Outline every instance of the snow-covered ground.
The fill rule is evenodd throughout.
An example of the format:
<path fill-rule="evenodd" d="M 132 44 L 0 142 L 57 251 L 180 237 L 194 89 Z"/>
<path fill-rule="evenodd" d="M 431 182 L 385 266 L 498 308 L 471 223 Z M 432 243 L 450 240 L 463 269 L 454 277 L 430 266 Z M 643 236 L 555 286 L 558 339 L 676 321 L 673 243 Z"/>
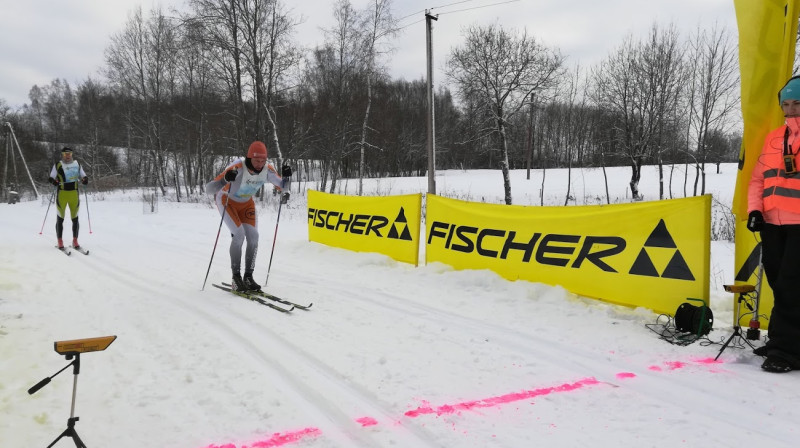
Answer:
<path fill-rule="evenodd" d="M 308 242 L 305 195 L 296 192 L 282 212 L 267 290 L 299 302 L 313 302 L 313 307 L 286 315 L 211 287 L 211 282 L 228 281 L 228 236 L 223 228 L 205 290 L 201 291 L 220 218 L 208 200 L 198 203 L 161 202 L 156 214 L 146 214 L 136 193 L 91 193 L 81 212 L 81 242 L 92 254 L 66 256 L 54 250 L 54 209 L 50 208 L 43 234 L 39 234 L 47 208 L 46 200 L 0 206 L 0 447 L 45 447 L 66 429 L 75 378 L 70 367 L 32 396 L 26 390 L 70 363 L 52 349 L 55 341 L 114 335 L 119 337 L 106 351 L 82 354 L 75 404 L 76 431 L 88 447 L 238 448 L 289 447 L 715 447 L 754 444 L 773 447 L 795 447 L 800 436 L 800 375 L 762 373 L 759 358 L 740 348 L 726 348 L 718 362 L 712 361 L 732 330 L 733 298 L 721 288 L 733 279 L 733 244 L 712 242 L 711 293 L 715 321 L 709 344 L 671 345 L 646 328 L 658 318 L 648 310 L 619 307 L 575 296 L 561 288 L 525 282 L 510 282 L 489 271 L 455 271 L 441 263 L 413 267 L 376 254 L 356 253 Z M 436 176 L 440 194 L 475 201 L 502 202 L 502 179 L 498 171 L 447 171 Z M 276 203 L 259 205 L 261 239 L 256 279 L 265 280 L 275 226 Z M 580 204 L 605 195 L 602 170 L 573 171 L 573 195 Z M 513 172 L 515 204 L 538 204 L 542 173 L 534 172 L 528 182 L 524 170 Z M 426 191 L 427 178 L 370 180 L 364 189 L 390 194 Z M 721 174 L 709 173 L 709 189 L 721 204 L 730 204 L 736 174 L 734 165 L 723 165 Z M 548 206 L 564 203 L 566 172 L 549 170 L 544 193 Z M 612 199 L 624 201 L 629 169 L 616 168 L 608 172 Z M 646 169 L 641 186 L 647 201 L 658 197 L 653 169 Z M 73 441 L 62 439 L 56 446 L 73 446 Z"/>

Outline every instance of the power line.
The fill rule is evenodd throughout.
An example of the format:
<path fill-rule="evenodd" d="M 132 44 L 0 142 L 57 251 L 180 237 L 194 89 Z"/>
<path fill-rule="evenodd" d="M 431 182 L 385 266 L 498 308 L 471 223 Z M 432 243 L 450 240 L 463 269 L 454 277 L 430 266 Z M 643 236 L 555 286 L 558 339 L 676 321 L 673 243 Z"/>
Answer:
<path fill-rule="evenodd" d="M 421 10 L 405 16 L 394 21 L 397 24 L 408 18 L 429 10 L 444 8 L 460 4 L 471 2 L 477 0 L 464 0 L 446 4 L 445 5 L 435 6 L 425 10 Z M 507 1 L 485 5 L 478 6 L 439 13 L 438 15 L 452 14 L 453 13 L 478 9 L 509 3 L 517 2 L 521 0 L 507 0 Z M 420 20 L 398 27 L 397 32 L 423 21 L 425 19 L 420 19 Z"/>
<path fill-rule="evenodd" d="M 429 8 L 432 9 L 430 10 L 437 8 L 444 8 L 446 7 L 455 5 L 465 3 L 472 1 L 476 1 L 474 0 L 463 0 L 461 1 L 460 1 L 444 5 L 437 6 Z"/>
<path fill-rule="evenodd" d="M 396 29 L 399 31 L 416 24 L 421 22 L 425 20 L 424 18 L 419 20 L 403 26 Z"/>
<path fill-rule="evenodd" d="M 405 16 L 399 19 L 395 20 L 395 22 L 399 22 L 405 19 L 424 12 L 438 8 L 444 8 L 446 7 L 473 1 L 477 0 L 463 0 L 461 1 L 455 2 L 443 5 L 436 6 L 421 10 Z M 417 23 L 419 22 L 414 22 Z"/>
<path fill-rule="evenodd" d="M 478 9 L 509 3 L 517 2 L 521 0 L 509 0 L 503 2 L 495 3 L 487 5 L 473 7 L 471 8 L 466 8 L 458 10 L 451 11 L 439 13 L 439 15 L 451 14 L 453 13 Z"/>
<path fill-rule="evenodd" d="M 396 20 L 396 22 L 399 22 L 405 19 L 426 11 L 427 10 L 431 10 L 437 8 L 442 8 L 446 7 L 463 3 L 466 3 L 472 1 L 476 1 L 474 0 L 464 0 L 452 3 L 451 3 L 444 5 L 436 6 L 418 11 L 411 14 L 405 16 Z"/>
<path fill-rule="evenodd" d="M 401 18 L 395 20 L 395 22 L 399 22 L 406 19 L 407 18 L 414 16 L 420 13 L 425 12 L 425 10 L 420 10 L 418 11 L 413 13 L 405 16 Z M 470 0 L 466 0 L 468 1 Z"/>

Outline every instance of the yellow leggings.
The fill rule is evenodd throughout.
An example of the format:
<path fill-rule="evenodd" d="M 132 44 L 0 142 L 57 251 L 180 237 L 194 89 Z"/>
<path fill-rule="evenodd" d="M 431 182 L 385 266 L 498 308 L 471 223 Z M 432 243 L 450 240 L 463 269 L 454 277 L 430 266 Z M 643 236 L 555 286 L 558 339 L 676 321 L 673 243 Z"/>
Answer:
<path fill-rule="evenodd" d="M 70 218 L 73 219 L 77 218 L 80 204 L 79 191 L 77 190 L 65 191 L 63 190 L 58 192 L 56 201 L 58 217 L 64 218 L 67 205 L 70 209 Z"/>
<path fill-rule="evenodd" d="M 63 190 L 58 192 L 57 197 L 57 211 L 58 215 L 56 221 L 56 231 L 58 240 L 62 238 L 64 217 L 67 206 L 69 206 L 72 225 L 73 238 L 77 238 L 79 233 L 78 213 L 80 203 L 78 190 L 64 191 Z"/>

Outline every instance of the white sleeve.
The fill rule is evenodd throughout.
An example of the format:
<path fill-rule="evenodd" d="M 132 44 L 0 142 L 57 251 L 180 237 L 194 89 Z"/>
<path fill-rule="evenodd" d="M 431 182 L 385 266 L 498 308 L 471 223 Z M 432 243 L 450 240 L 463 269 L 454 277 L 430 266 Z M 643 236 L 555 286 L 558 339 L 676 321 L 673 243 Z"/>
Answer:
<path fill-rule="evenodd" d="M 283 189 L 283 182 L 281 177 L 277 173 L 277 172 L 271 164 L 264 168 L 267 169 L 267 181 L 279 188 Z"/>

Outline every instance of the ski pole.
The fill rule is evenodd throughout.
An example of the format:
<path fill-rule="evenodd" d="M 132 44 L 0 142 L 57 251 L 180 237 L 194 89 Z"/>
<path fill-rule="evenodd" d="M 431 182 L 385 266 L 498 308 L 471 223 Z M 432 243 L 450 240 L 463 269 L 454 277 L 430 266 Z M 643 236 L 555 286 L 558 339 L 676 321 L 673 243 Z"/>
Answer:
<path fill-rule="evenodd" d="M 87 217 L 89 228 L 89 233 L 92 234 L 92 229 L 89 208 L 88 204 L 89 204 L 87 191 L 88 190 L 84 189 L 86 205 Z"/>
<path fill-rule="evenodd" d="M 58 186 L 56 185 L 54 189 L 50 199 L 48 205 L 41 229 L 40 230 L 39 234 L 41 235 L 42 234 L 46 219 L 49 213 L 49 209 L 54 199 L 57 189 L 58 191 Z"/>
<path fill-rule="evenodd" d="M 222 224 L 225 216 L 226 215 L 229 202 L 226 196 L 226 202 L 225 207 L 222 213 L 217 234 L 216 237 L 211 256 L 201 291 L 203 291 L 206 284 L 207 280 L 213 260 L 216 249 L 217 246 Z"/>
<path fill-rule="evenodd" d="M 760 298 L 762 287 L 762 283 L 764 271 L 763 264 L 763 242 L 761 242 L 759 265 L 758 264 L 757 271 L 755 289 L 753 298 L 754 306 L 752 316 L 746 334 L 746 338 L 749 340 L 758 340 L 760 337 L 760 327 L 759 314 Z"/>
<path fill-rule="evenodd" d="M 264 283 L 264 289 L 267 286 L 274 252 L 277 235 L 278 227 L 280 219 L 282 205 L 283 205 L 284 201 L 283 197 L 284 193 L 281 194 L 281 199 L 279 202 L 278 215 L 277 213 L 276 224 L 273 239 L 272 247 L 269 261 L 268 266 L 267 276 Z"/>

